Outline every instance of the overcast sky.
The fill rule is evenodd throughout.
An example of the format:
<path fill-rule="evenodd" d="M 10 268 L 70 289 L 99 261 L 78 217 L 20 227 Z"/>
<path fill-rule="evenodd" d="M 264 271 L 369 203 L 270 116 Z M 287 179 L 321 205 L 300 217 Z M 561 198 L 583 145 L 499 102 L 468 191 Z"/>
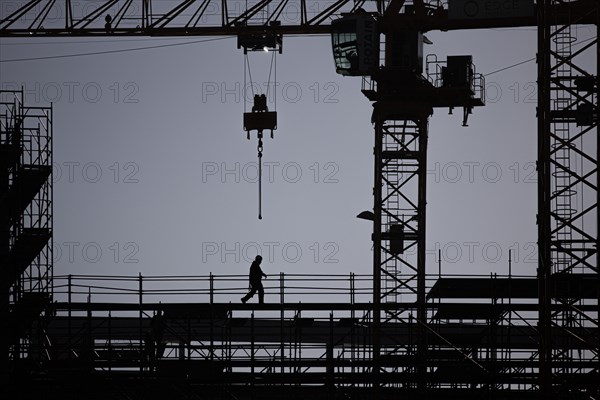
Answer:
<path fill-rule="evenodd" d="M 268 273 L 372 273 L 371 223 L 355 218 L 360 211 L 372 209 L 374 127 L 370 123 L 372 104 L 360 93 L 360 79 L 336 75 L 328 37 L 284 37 L 284 53 L 277 56 L 277 97 L 278 127 L 274 139 L 265 139 L 264 156 L 263 220 L 257 220 L 256 139 L 247 141 L 242 128 L 243 51 L 237 49 L 235 38 L 148 50 L 56 59 L 8 62 L 17 59 L 92 52 L 198 40 L 181 38 L 132 40 L 88 39 L 0 39 L 0 80 L 3 88 L 25 87 L 27 105 L 54 105 L 54 212 L 55 274 L 164 275 L 245 274 L 259 247 L 264 258 L 263 269 Z M 513 250 L 513 274 L 534 274 L 536 266 L 536 184 L 534 164 L 536 156 L 536 64 L 532 61 L 486 77 L 487 106 L 473 110 L 468 127 L 461 127 L 461 110 L 449 115 L 447 110 L 437 108 L 430 120 L 427 226 L 428 273 L 437 271 L 437 248 L 442 250 L 443 272 L 476 274 L 507 273 L 509 248 Z M 485 74 L 535 57 L 536 29 L 525 28 L 468 32 L 429 32 L 425 53 L 445 56 L 472 54 L 478 71 Z M 267 79 L 270 53 L 251 53 L 252 78 L 263 87 Z M 578 28 L 578 41 L 596 35 L 589 27 Z"/>

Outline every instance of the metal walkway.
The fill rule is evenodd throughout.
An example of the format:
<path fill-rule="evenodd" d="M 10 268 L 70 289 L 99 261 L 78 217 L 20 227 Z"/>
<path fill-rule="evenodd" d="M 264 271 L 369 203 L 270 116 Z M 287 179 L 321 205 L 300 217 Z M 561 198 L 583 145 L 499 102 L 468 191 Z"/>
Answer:
<path fill-rule="evenodd" d="M 376 337 L 381 347 L 378 378 L 384 398 L 415 398 L 416 384 L 424 367 L 428 389 L 421 396 L 438 399 L 537 399 L 539 333 L 537 329 L 538 308 L 536 279 L 531 277 L 430 277 L 425 321 L 418 321 L 415 303 L 382 303 L 381 328 L 376 332 L 373 322 L 373 304 L 366 302 L 288 302 L 259 305 L 236 302 L 155 302 L 135 301 L 150 296 L 143 288 L 160 277 L 106 277 L 103 283 L 90 279 L 96 286 L 83 284 L 89 277 L 55 277 L 55 297 L 73 300 L 53 303 L 44 333 L 45 341 L 42 369 L 33 377 L 35 390 L 47 389 L 44 398 L 69 398 L 68 394 L 56 389 L 61 383 L 73 386 L 73 376 L 77 377 L 75 397 L 84 393 L 86 398 L 164 398 L 166 389 L 169 398 L 198 399 L 328 398 L 370 398 L 373 380 L 373 342 Z M 592 326 L 567 332 L 558 328 L 552 331 L 553 343 L 569 343 L 569 348 L 584 354 L 574 366 L 574 360 L 564 360 L 564 364 L 579 371 L 563 378 L 595 391 L 599 378 L 593 351 L 599 328 Z M 174 287 L 162 290 L 163 299 L 170 300 L 189 295 L 204 297 L 208 300 L 225 296 L 237 300 L 243 291 L 242 278 L 210 276 L 207 280 L 187 278 L 169 278 Z M 281 276 L 277 286 L 294 293 L 306 291 L 312 293 L 305 299 L 316 300 L 329 295 L 347 299 L 360 297 L 360 277 L 338 277 L 337 286 L 331 281 L 320 287 L 301 276 Z M 571 296 L 575 292 L 592 300 L 598 296 L 599 288 L 584 275 L 556 286 L 557 293 Z M 128 293 L 121 302 L 94 302 L 95 297 L 114 296 L 113 291 Z M 428 344 L 424 357 L 416 352 L 417 344 Z M 284 298 L 292 294 L 272 290 L 271 297 Z M 193 294 L 176 286 L 190 283 L 194 285 Z M 73 301 L 85 295 L 89 301 Z"/>

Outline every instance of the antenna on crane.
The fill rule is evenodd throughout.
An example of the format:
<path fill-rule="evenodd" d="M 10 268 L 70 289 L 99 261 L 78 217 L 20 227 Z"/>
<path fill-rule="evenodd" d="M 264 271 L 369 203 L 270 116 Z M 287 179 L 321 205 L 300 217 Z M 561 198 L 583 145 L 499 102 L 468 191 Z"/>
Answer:
<path fill-rule="evenodd" d="M 274 75 L 273 83 L 276 83 L 276 53 L 282 53 L 282 35 L 265 31 L 258 34 L 242 35 L 238 35 L 238 48 L 244 48 L 244 116 L 243 121 L 248 140 L 250 140 L 250 131 L 257 131 L 258 175 L 258 219 L 262 219 L 262 167 L 263 145 L 263 132 L 270 129 L 270 135 L 273 139 L 273 133 L 277 128 L 276 95 L 276 90 L 272 92 L 274 110 L 270 112 L 267 104 L 271 85 L 271 75 Z M 258 51 L 272 54 L 269 70 L 269 76 L 267 82 L 266 93 L 259 94 L 255 93 L 249 62 L 248 51 L 254 52 Z M 250 87 L 253 97 L 253 105 L 250 112 L 246 112 L 247 92 L 246 76 L 250 81 Z M 279 26 L 279 21 L 271 21 L 270 26 Z"/>

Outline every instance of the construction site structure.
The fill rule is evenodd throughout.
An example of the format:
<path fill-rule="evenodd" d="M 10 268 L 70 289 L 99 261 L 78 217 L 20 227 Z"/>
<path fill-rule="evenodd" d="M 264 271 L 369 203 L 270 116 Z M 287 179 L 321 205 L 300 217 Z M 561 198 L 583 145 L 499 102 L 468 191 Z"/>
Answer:
<path fill-rule="evenodd" d="M 2 331 L 2 370 L 4 377 L 10 370 L 25 371 L 34 363 L 43 361 L 45 315 L 52 292 L 52 107 L 32 107 L 24 104 L 24 95 L 22 91 L 0 91 L 0 230 L 1 234 L 0 249 L 2 302 L 0 316 L 5 327 Z"/>
<path fill-rule="evenodd" d="M 349 301 L 311 303 L 291 301 L 299 284 L 287 285 L 296 278 L 312 280 L 308 292 L 325 296 L 336 289 L 330 287 L 315 291 L 315 283 L 326 277 L 279 277 L 279 303 L 267 305 L 228 304 L 214 301 L 221 293 L 242 294 L 236 285 L 218 288 L 222 280 L 230 283 L 235 277 L 205 277 L 207 300 L 176 304 L 150 301 L 147 294 L 167 294 L 168 278 L 150 278 L 154 293 L 143 277 L 66 277 L 66 284 L 54 278 L 54 299 L 61 299 L 47 307 L 48 320 L 36 330 L 39 348 L 21 357 L 37 359 L 29 354 L 44 354 L 41 373 L 20 374 L 32 396 L 122 398 L 257 398 L 398 399 L 600 399 L 600 280 L 598 253 L 598 124 L 599 54 L 597 31 L 600 20 L 600 5 L 594 0 L 511 0 L 390 1 L 338 0 L 312 13 L 306 0 L 262 0 L 232 12 L 236 1 L 183 0 L 174 6 L 151 0 L 109 0 L 86 16 L 74 17 L 72 1 L 31 0 L 0 21 L 0 36 L 161 36 L 236 35 L 246 47 L 280 46 L 283 35 L 331 33 L 337 73 L 363 77 L 362 93 L 373 102 L 374 146 L 374 206 L 367 218 L 373 221 L 373 275 L 366 278 L 372 285 L 356 287 L 365 278 L 347 277 Z M 478 29 L 535 26 L 538 32 L 538 213 L 537 217 L 539 260 L 537 276 L 454 277 L 428 274 L 425 263 L 426 185 L 428 118 L 436 107 L 463 109 L 463 126 L 474 108 L 485 104 L 485 83 L 468 55 L 453 55 L 442 61 L 422 55 L 423 33 L 433 30 Z M 137 283 L 138 302 L 99 301 L 92 293 L 98 283 L 77 284 L 77 279 L 119 282 L 113 287 L 102 281 L 100 296 L 117 293 L 122 282 Z M 574 26 L 593 25 L 597 36 L 579 46 Z M 59 22 L 46 19 L 50 9 L 59 3 L 66 12 Z M 280 16 L 292 6 L 298 7 L 297 20 L 283 24 Z M 87 300 L 75 301 L 73 288 L 86 288 Z M 582 59 L 594 59 L 593 71 Z M 55 288 L 68 288 L 65 296 Z M 217 12 L 207 11 L 218 2 Z"/>

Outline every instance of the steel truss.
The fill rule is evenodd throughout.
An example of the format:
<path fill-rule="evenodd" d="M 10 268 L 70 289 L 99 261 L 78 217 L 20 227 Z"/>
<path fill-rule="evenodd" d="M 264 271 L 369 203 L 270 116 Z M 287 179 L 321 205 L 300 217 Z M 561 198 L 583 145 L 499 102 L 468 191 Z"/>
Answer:
<path fill-rule="evenodd" d="M 330 17 L 339 12 L 355 12 L 359 7 L 382 8 L 384 1 L 369 4 L 364 0 L 340 0 L 318 1 L 296 0 L 262 0 L 250 2 L 239 0 L 184 0 L 168 2 L 156 0 L 102 0 L 90 5 L 70 0 L 29 0 L 7 11 L 0 21 L 0 32 L 18 36 L 27 32 L 44 32 L 57 35 L 70 34 L 163 35 L 168 32 L 175 35 L 224 34 L 250 33 L 253 29 L 260 31 L 265 28 L 280 30 L 283 21 L 287 33 L 327 33 Z"/>
<path fill-rule="evenodd" d="M 424 343 L 412 342 L 404 345 L 382 346 L 379 330 L 390 323 L 411 321 L 410 326 L 415 328 L 414 337 L 424 337 L 421 326 L 427 320 L 425 310 L 425 231 L 427 120 L 432 111 L 431 107 L 425 104 L 415 108 L 415 104 L 380 101 L 374 105 L 373 119 L 375 127 L 374 235 L 374 299 L 373 332 L 374 356 L 374 386 L 387 379 L 378 374 L 401 373 L 424 376 L 422 368 L 417 371 L 418 362 L 410 366 L 383 367 L 379 361 L 391 356 L 412 357 L 416 360 L 423 357 Z M 416 304 L 416 308 L 402 309 L 381 313 L 382 304 L 400 302 Z"/>
<path fill-rule="evenodd" d="M 536 16 L 512 18 L 501 18 L 462 20 L 449 19 L 445 0 L 417 0 L 413 2 L 418 10 L 418 15 L 400 13 L 406 0 L 258 0 L 247 2 L 243 0 L 176 0 L 172 1 L 152 0 L 99 0 L 95 2 L 64 0 L 24 0 L 20 2 L 6 2 L 0 10 L 0 36 L 65 36 L 178 36 L 263 34 L 268 31 L 274 34 L 321 34 L 330 32 L 330 19 L 341 14 L 353 12 L 360 8 L 386 16 L 390 23 L 406 26 L 419 26 L 423 32 L 431 30 L 480 29 L 499 27 L 537 26 Z M 556 4 L 556 14 L 560 21 L 566 21 L 580 5 L 594 4 L 596 0 L 580 0 L 567 4 Z M 584 15 L 583 23 L 595 23 L 589 15 Z"/>

